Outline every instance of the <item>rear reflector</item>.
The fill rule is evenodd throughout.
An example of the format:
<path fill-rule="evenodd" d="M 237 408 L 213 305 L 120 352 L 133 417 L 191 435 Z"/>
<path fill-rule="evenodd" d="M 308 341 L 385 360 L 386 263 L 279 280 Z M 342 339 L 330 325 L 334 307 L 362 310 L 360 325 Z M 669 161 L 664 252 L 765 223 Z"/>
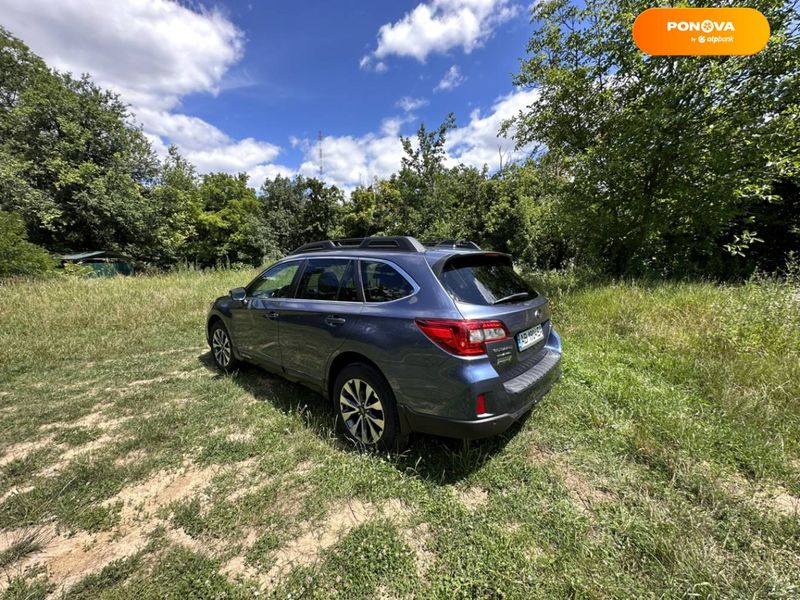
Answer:
<path fill-rule="evenodd" d="M 479 416 L 486 413 L 486 409 L 485 396 L 484 394 L 478 394 L 476 401 L 476 414 Z"/>
<path fill-rule="evenodd" d="M 416 324 L 428 338 L 447 351 L 460 356 L 477 356 L 487 354 L 485 343 L 509 339 L 510 335 L 502 322 L 497 320 L 459 320 L 437 319 L 417 319 Z"/>

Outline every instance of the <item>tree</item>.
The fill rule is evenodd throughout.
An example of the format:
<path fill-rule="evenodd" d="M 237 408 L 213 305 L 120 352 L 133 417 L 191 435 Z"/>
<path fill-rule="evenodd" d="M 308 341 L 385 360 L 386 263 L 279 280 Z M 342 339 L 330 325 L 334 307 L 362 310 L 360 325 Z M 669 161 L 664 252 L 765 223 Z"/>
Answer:
<path fill-rule="evenodd" d="M 198 191 L 200 209 L 195 226 L 196 234 L 189 240 L 187 252 L 191 259 L 203 265 L 243 263 L 255 266 L 261 265 L 272 250 L 268 227 L 261 211 L 261 204 L 257 198 L 254 190 L 247 185 L 247 174 L 241 173 L 236 176 L 224 173 L 212 173 L 203 176 Z"/>
<path fill-rule="evenodd" d="M 284 254 L 305 243 L 322 239 L 336 238 L 343 235 L 342 216 L 345 212 L 343 193 L 335 186 L 330 186 L 317 179 L 299 176 L 293 179 L 278 176 L 273 180 L 266 180 L 261 188 L 262 208 L 270 238 L 270 244 L 275 254 Z"/>
<path fill-rule="evenodd" d="M 169 266 L 183 259 L 193 260 L 189 244 L 197 236 L 197 222 L 202 211 L 202 206 L 198 186 L 198 178 L 193 167 L 179 152 L 176 146 L 170 146 L 167 155 L 159 168 L 159 173 L 155 183 L 152 187 L 144 191 L 145 200 L 150 202 L 153 218 L 150 231 L 153 242 L 143 254 L 142 258 L 162 266 Z"/>
<path fill-rule="evenodd" d="M 19 215 L 11 213 L 0 211 L 0 278 L 15 276 L 26 276 L 39 275 L 50 270 L 54 267 L 54 262 L 45 250 L 29 242 L 27 238 L 23 221 Z"/>
<path fill-rule="evenodd" d="M 261 188 L 262 211 L 269 231 L 272 251 L 275 256 L 286 253 L 299 245 L 300 236 L 298 230 L 298 225 L 302 207 L 302 193 L 294 180 L 286 177 L 277 176 L 272 180 L 265 180 Z"/>
<path fill-rule="evenodd" d="M 528 46 L 529 58 L 524 61 L 514 83 L 539 90 L 537 100 L 508 124 L 520 146 L 536 143 L 567 176 L 561 188 L 560 217 L 574 234 L 573 242 L 584 254 L 613 273 L 681 273 L 725 268 L 724 246 L 753 206 L 771 201 L 774 182 L 786 176 L 796 158 L 800 66 L 797 18 L 789 3 L 777 0 L 763 0 L 753 5 L 766 15 L 773 30 L 766 49 L 751 57 L 660 57 L 643 55 L 630 40 L 633 18 L 650 5 L 640 0 L 588 0 L 579 4 L 566 0 L 542 0 L 533 9 L 534 32 Z"/>
<path fill-rule="evenodd" d="M 402 201 L 397 208 L 397 223 L 403 230 L 396 233 L 412 233 L 425 238 L 437 235 L 444 227 L 442 221 L 447 211 L 447 197 L 437 192 L 437 185 L 445 170 L 444 161 L 446 156 L 444 148 L 447 132 L 455 127 L 455 116 L 451 113 L 437 129 L 428 132 L 423 122 L 416 133 L 417 145 L 413 144 L 410 138 L 401 137 L 401 143 L 405 154 L 399 173 L 391 179 L 392 185 L 398 188 Z"/>
<path fill-rule="evenodd" d="M 144 200 L 142 191 L 154 181 L 158 164 L 147 140 L 139 129 L 130 126 L 128 109 L 115 94 L 100 89 L 87 77 L 76 79 L 69 75 L 52 72 L 18 40 L 0 29 L 0 62 L 3 72 L 0 78 L 0 209 L 18 211 L 23 216 L 32 241 L 53 249 L 116 249 L 138 256 L 146 254 L 153 241 L 151 233 L 155 216 L 152 205 Z"/>
<path fill-rule="evenodd" d="M 342 208 L 342 225 L 345 237 L 365 237 L 393 233 L 400 229 L 398 220 L 394 218 L 402 201 L 400 193 L 390 180 L 380 180 L 367 187 L 357 187 L 351 193 L 349 201 L 345 202 Z"/>
<path fill-rule="evenodd" d="M 301 187 L 303 199 L 302 203 L 301 234 L 303 242 L 341 237 L 343 230 L 340 224 L 340 215 L 344 198 L 342 192 L 335 186 L 327 186 L 320 180 L 313 178 L 298 178 L 295 184 Z"/>

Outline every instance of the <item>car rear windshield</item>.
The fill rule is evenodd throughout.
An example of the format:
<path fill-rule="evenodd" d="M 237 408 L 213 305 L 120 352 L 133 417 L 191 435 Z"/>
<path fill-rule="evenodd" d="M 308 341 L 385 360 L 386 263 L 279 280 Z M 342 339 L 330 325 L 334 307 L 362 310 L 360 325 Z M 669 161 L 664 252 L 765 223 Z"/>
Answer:
<path fill-rule="evenodd" d="M 450 295 L 457 301 L 479 305 L 489 305 L 521 302 L 525 302 L 538 296 L 537 292 L 515 272 L 509 259 L 505 256 L 489 255 L 470 255 L 451 258 L 444 266 L 440 275 L 441 282 Z"/>

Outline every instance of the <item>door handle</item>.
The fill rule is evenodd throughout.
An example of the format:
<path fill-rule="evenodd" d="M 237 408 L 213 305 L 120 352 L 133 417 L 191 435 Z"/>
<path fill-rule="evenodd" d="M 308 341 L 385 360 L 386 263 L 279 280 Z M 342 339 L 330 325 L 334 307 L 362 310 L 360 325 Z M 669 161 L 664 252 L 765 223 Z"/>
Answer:
<path fill-rule="evenodd" d="M 265 314 L 264 313 L 264 318 L 270 319 L 271 320 L 275 320 L 279 317 L 279 313 L 275 311 L 270 311 Z"/>
<path fill-rule="evenodd" d="M 331 326 L 340 325 L 345 323 L 346 319 L 337 315 L 328 315 L 325 319 L 325 323 Z"/>

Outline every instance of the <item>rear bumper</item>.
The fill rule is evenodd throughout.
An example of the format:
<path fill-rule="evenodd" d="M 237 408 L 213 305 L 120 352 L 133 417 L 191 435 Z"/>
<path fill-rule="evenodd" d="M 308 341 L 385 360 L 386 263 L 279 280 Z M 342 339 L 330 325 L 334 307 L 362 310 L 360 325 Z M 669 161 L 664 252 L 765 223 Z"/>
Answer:
<path fill-rule="evenodd" d="M 474 398 L 476 388 L 486 392 L 488 397 L 493 400 L 492 404 L 503 406 L 505 410 L 472 419 L 451 418 L 440 414 L 428 414 L 416 411 L 407 405 L 399 405 L 400 418 L 406 429 L 410 431 L 463 439 L 475 439 L 488 437 L 502 433 L 522 418 L 549 392 L 561 376 L 561 362 L 560 339 L 558 339 L 558 348 L 552 347 L 545 352 L 541 360 L 526 371 L 514 378 L 501 383 L 497 378 L 492 381 L 473 382 L 466 395 L 470 398 Z"/>

